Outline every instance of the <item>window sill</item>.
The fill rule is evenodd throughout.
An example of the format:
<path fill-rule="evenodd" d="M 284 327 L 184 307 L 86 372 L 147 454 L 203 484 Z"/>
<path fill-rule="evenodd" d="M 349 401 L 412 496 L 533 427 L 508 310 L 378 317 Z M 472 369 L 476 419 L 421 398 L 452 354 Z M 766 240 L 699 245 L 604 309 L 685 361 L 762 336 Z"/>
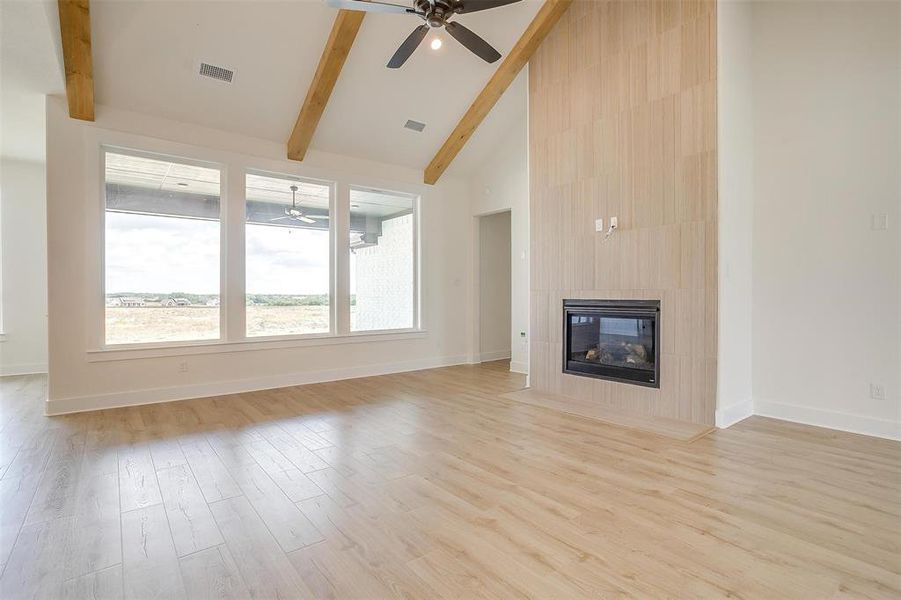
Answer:
<path fill-rule="evenodd" d="M 100 362 L 195 355 L 283 349 L 347 344 L 419 339 L 427 337 L 427 331 L 409 329 L 372 332 L 361 332 L 338 335 L 316 335 L 289 337 L 262 337 L 229 342 L 223 341 L 210 341 L 175 343 L 165 345 L 121 347 L 113 346 L 106 348 L 87 351 L 87 362 Z"/>

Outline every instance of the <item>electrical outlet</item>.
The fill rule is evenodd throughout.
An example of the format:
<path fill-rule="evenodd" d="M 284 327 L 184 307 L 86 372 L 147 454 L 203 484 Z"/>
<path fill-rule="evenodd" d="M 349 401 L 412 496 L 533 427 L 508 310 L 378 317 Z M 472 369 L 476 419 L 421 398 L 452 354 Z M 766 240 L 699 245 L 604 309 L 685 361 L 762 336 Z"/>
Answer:
<path fill-rule="evenodd" d="M 184 361 L 179 363 L 178 372 L 181 373 L 187 373 L 188 371 L 188 363 Z"/>
<path fill-rule="evenodd" d="M 870 398 L 878 400 L 885 400 L 885 390 L 883 386 L 879 384 L 871 383 L 870 386 Z"/>
<path fill-rule="evenodd" d="M 599 218 L 595 220 L 595 231 L 598 232 L 604 232 L 604 220 L 603 218 Z"/>
<path fill-rule="evenodd" d="M 871 214 L 871 230 L 888 230 L 888 215 L 883 213 L 879 214 Z"/>
<path fill-rule="evenodd" d="M 618 226 L 618 218 L 616 217 L 611 217 L 610 220 L 610 227 L 616 229 Z"/>

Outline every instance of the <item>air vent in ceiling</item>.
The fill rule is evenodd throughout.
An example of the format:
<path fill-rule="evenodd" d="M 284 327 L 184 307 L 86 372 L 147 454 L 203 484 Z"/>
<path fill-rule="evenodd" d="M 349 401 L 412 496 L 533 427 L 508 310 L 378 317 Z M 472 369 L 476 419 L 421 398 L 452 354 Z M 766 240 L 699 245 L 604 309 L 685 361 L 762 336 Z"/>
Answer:
<path fill-rule="evenodd" d="M 203 62 L 200 63 L 199 74 L 202 76 L 207 77 L 228 83 L 232 83 L 235 71 Z"/>
<path fill-rule="evenodd" d="M 407 120 L 404 126 L 406 128 L 418 132 L 422 132 L 426 125 L 423 123 L 411 120 Z"/>

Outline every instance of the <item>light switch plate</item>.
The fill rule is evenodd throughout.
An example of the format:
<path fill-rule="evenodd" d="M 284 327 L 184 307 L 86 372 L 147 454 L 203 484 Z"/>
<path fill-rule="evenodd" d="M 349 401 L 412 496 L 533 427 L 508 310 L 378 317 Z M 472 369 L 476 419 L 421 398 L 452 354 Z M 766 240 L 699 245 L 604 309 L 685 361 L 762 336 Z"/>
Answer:
<path fill-rule="evenodd" d="M 595 231 L 598 232 L 604 232 L 604 220 L 603 218 L 599 218 L 595 220 Z"/>
<path fill-rule="evenodd" d="M 871 230 L 888 230 L 888 218 L 887 214 L 881 213 L 883 214 L 873 214 L 871 217 Z"/>

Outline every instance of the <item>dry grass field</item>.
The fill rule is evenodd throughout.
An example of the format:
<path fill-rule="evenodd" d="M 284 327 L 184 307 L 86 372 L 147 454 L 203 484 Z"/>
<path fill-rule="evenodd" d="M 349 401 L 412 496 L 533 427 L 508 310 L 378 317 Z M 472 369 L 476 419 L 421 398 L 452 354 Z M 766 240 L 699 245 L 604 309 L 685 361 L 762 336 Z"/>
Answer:
<path fill-rule="evenodd" d="M 219 324 L 219 307 L 205 306 L 180 307 L 106 307 L 106 344 L 143 343 L 213 339 L 218 338 Z M 329 328 L 329 307 L 320 305 L 310 306 L 250 306 L 246 308 L 248 336 L 305 334 L 306 333 L 327 332 Z"/>

